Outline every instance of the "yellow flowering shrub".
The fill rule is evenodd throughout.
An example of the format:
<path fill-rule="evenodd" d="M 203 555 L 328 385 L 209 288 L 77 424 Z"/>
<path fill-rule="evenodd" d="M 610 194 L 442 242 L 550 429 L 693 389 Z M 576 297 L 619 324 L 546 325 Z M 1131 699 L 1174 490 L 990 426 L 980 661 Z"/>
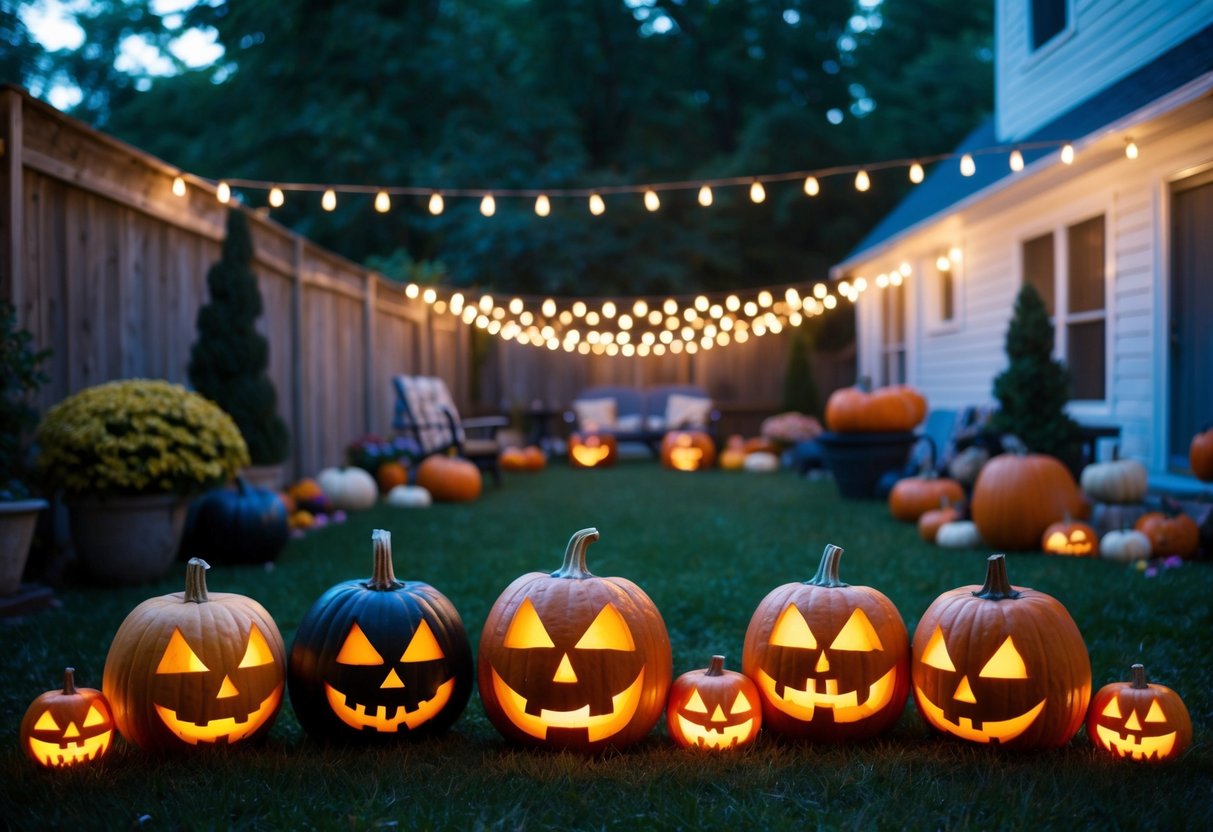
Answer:
<path fill-rule="evenodd" d="M 35 433 L 39 451 L 37 469 L 49 487 L 62 489 L 70 496 L 101 496 L 167 493 L 191 494 L 221 484 L 250 462 L 246 444 L 233 420 L 214 403 L 180 385 L 158 380 L 133 379 L 111 382 L 87 388 L 51 407 Z"/>

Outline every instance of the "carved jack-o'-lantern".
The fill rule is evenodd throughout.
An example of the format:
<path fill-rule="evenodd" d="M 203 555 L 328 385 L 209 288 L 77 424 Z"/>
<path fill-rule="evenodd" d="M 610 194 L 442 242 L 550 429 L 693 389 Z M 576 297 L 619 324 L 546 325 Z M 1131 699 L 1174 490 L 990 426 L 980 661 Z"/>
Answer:
<path fill-rule="evenodd" d="M 725 750 L 749 745 L 757 738 L 762 716 L 759 694 L 754 682 L 743 674 L 723 669 L 724 655 L 715 655 L 708 668 L 687 672 L 678 677 L 671 686 L 666 712 L 668 729 L 672 739 L 682 747 L 715 750 Z"/>
<path fill-rule="evenodd" d="M 615 463 L 617 452 L 617 441 L 613 435 L 606 433 L 599 434 L 595 433 L 583 434 L 574 433 L 570 436 L 568 446 L 568 458 L 571 468 L 598 468 L 609 467 Z"/>
<path fill-rule="evenodd" d="M 101 692 L 91 688 L 76 688 L 74 681 L 74 668 L 67 667 L 63 688 L 46 692 L 38 696 L 27 710 L 20 726 L 20 743 L 27 756 L 44 767 L 63 768 L 96 761 L 106 755 L 112 744 L 114 723 L 110 708 Z"/>
<path fill-rule="evenodd" d="M 827 544 L 817 574 L 807 582 L 786 584 L 771 591 L 757 607 L 746 632 L 743 653 L 743 672 L 756 682 L 762 699 L 764 725 L 773 731 L 814 741 L 844 741 L 869 738 L 891 726 L 903 711 L 909 690 L 909 640 L 902 618 L 890 600 L 874 588 L 848 585 L 839 579 L 838 565 L 843 549 Z"/>
<path fill-rule="evenodd" d="M 1147 683 L 1144 665 L 1133 664 L 1131 681 L 1114 683 L 1102 687 L 1093 697 L 1086 724 L 1088 737 L 1096 747 L 1119 758 L 1150 762 L 1161 762 L 1179 757 L 1191 743 L 1192 735 L 1191 719 L 1186 707 L 1176 692 L 1165 686 Z"/>
<path fill-rule="evenodd" d="M 1043 551 L 1047 554 L 1080 557 L 1097 557 L 1099 553 L 1098 537 L 1093 527 L 1086 523 L 1068 518 L 1050 525 L 1044 532 L 1041 543 Z"/>
<path fill-rule="evenodd" d="M 169 750 L 221 743 L 233 744 L 258 738 L 268 732 L 279 710 L 284 687 L 286 662 L 282 637 L 270 614 L 252 598 L 232 593 L 208 593 L 205 578 L 206 562 L 195 557 L 187 563 L 185 591 L 145 600 L 126 617 L 111 643 L 104 670 L 102 690 L 110 704 L 119 730 L 128 741 L 147 750 Z"/>
<path fill-rule="evenodd" d="M 290 697 L 301 726 L 315 737 L 343 740 L 366 740 L 427 735 L 445 730 L 460 716 L 469 698 L 473 682 L 471 650 L 460 616 L 449 599 L 425 582 L 397 580 L 393 571 L 390 532 L 375 529 L 372 536 L 374 559 L 371 579 L 346 581 L 330 588 L 313 605 L 301 621 L 291 650 L 288 674 Z"/>
<path fill-rule="evenodd" d="M 716 451 L 714 442 L 708 434 L 701 431 L 670 431 L 663 439 L 660 451 L 661 460 L 665 467 L 681 471 L 695 471 L 712 467 L 716 459 Z"/>
<path fill-rule="evenodd" d="M 1065 744 L 1082 724 L 1091 692 L 1090 666 L 1086 647 L 1078 628 L 1062 604 L 1045 593 L 1008 583 L 1004 554 L 989 557 L 985 586 L 964 586 L 944 593 L 932 603 L 918 623 L 913 642 L 912 675 L 915 699 L 922 717 L 936 730 L 974 742 L 1020 748 L 1050 747 Z"/>
<path fill-rule="evenodd" d="M 433 734 L 446 729 L 459 717 L 472 693 L 472 652 L 459 612 L 446 596 L 422 581 L 398 581 L 392 568 L 392 533 L 378 528 L 371 535 L 375 558 L 369 581 L 345 581 L 327 590 L 304 615 L 293 642 L 287 679 L 296 716 L 309 735 L 335 740 L 365 740 Z"/>
<path fill-rule="evenodd" d="M 478 686 L 489 721 L 509 740 L 542 747 L 595 751 L 612 745 L 620 747 L 644 737 L 662 715 L 672 675 L 672 658 L 667 632 L 659 611 L 643 590 L 625 578 L 595 576 L 586 569 L 586 547 L 600 536 L 592 527 L 575 533 L 569 541 L 561 568 L 552 573 L 528 573 L 513 581 L 495 602 L 483 628 L 478 657 Z"/>

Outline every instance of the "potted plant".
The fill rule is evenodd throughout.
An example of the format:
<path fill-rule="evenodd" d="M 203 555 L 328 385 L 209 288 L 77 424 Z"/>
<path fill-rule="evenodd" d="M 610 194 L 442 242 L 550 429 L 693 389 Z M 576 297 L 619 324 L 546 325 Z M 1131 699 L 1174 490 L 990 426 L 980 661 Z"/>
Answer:
<path fill-rule="evenodd" d="M 197 392 L 214 402 L 232 417 L 245 440 L 253 468 L 245 472 L 245 478 L 251 483 L 275 490 L 283 486 L 282 466 L 289 449 L 288 428 L 277 412 L 276 390 L 268 374 L 269 347 L 266 339 L 256 328 L 256 321 L 263 313 L 263 303 L 253 266 L 253 244 L 247 218 L 242 210 L 234 209 L 228 213 L 227 230 L 220 260 L 212 265 L 207 275 L 210 301 L 199 309 L 196 322 L 197 338 L 192 346 L 188 372 L 190 383 Z"/>
<path fill-rule="evenodd" d="M 0 302 L 0 596 L 12 595 L 18 591 L 28 557 L 39 512 L 47 507 L 47 502 L 32 494 L 28 482 L 29 470 L 26 441 L 38 418 L 38 413 L 28 400 L 49 380 L 39 367 L 50 354 L 47 350 L 36 351 L 31 347 L 32 335 L 26 330 L 17 328 L 16 311 L 10 302 Z"/>
<path fill-rule="evenodd" d="M 227 480 L 249 462 L 247 446 L 232 418 L 203 396 L 166 381 L 134 379 L 106 383 L 84 389 L 51 408 L 35 434 L 41 450 L 36 463 L 45 484 L 64 493 L 73 546 L 94 577 L 108 583 L 136 583 L 161 577 L 173 562 L 183 531 L 188 498 Z"/>

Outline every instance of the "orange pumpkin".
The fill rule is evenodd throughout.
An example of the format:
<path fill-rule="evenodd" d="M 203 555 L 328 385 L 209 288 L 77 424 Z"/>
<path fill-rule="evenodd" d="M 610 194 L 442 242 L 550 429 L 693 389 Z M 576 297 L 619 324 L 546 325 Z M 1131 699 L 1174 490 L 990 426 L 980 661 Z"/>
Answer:
<path fill-rule="evenodd" d="M 1196 434 L 1191 441 L 1189 451 L 1189 463 L 1194 475 L 1200 480 L 1206 482 L 1213 482 L 1213 425 Z"/>
<path fill-rule="evenodd" d="M 858 386 L 837 389 L 831 394 L 827 401 L 825 416 L 828 429 L 835 432 L 903 432 L 911 430 L 923 420 L 926 408 L 926 399 L 914 389 L 905 385 L 896 385 L 876 390 L 870 393 Z"/>
<path fill-rule="evenodd" d="M 376 480 L 380 494 L 388 494 L 395 486 L 406 484 L 408 480 L 407 469 L 403 463 L 389 460 L 380 463 L 376 471 Z"/>
<path fill-rule="evenodd" d="M 679 676 L 671 686 L 666 711 L 667 725 L 671 738 L 681 747 L 714 750 L 725 750 L 742 747 L 753 743 L 759 732 L 762 716 L 759 694 L 753 681 L 741 673 L 724 669 L 724 655 L 715 655 L 708 668 L 690 671 Z"/>
<path fill-rule="evenodd" d="M 962 519 L 963 515 L 961 510 L 955 506 L 945 497 L 941 501 L 941 505 L 937 508 L 925 512 L 919 517 L 917 526 L 920 537 L 927 542 L 935 543 L 938 530 L 944 525 Z"/>
<path fill-rule="evenodd" d="M 432 455 L 422 460 L 417 470 L 417 484 L 429 491 L 434 500 L 454 502 L 472 501 L 478 498 L 483 486 L 482 476 L 477 466 L 468 460 L 459 457 L 440 455 Z"/>
<path fill-rule="evenodd" d="M 1067 516 L 1083 517 L 1087 508 L 1079 488 L 1069 471 L 1058 459 L 1047 455 L 1006 453 L 993 458 L 983 466 L 974 486 L 970 506 L 971 515 L 984 541 L 995 550 L 1033 550 L 1038 547 L 1045 529 Z"/>
<path fill-rule="evenodd" d="M 1135 530 L 1143 532 L 1150 539 L 1153 556 L 1160 557 L 1177 555 L 1183 558 L 1191 558 L 1200 547 L 1200 534 L 1198 526 L 1193 518 L 1183 513 L 1179 505 L 1169 500 L 1164 503 L 1164 510 L 1149 512 L 1141 516 L 1134 525 Z"/>
<path fill-rule="evenodd" d="M 46 768 L 64 768 L 100 760 L 111 748 L 115 725 L 109 704 L 100 690 L 89 688 L 76 688 L 74 680 L 74 668 L 68 667 L 65 671 L 63 689 L 48 691 L 38 696 L 28 708 L 21 723 L 19 733 L 21 749 L 33 760 Z"/>
<path fill-rule="evenodd" d="M 667 433 L 663 439 L 660 450 L 660 458 L 665 467 L 680 471 L 695 471 L 710 468 L 715 464 L 716 452 L 714 441 L 708 434 L 701 431 L 672 431 Z"/>
<path fill-rule="evenodd" d="M 1093 527 L 1086 523 L 1074 520 L 1067 516 L 1062 520 L 1052 524 L 1047 528 L 1042 536 L 1041 547 L 1046 554 L 1083 557 L 1099 557 L 1099 541 L 1097 533 Z"/>
<path fill-rule="evenodd" d="M 743 468 L 746 455 L 746 441 L 740 434 L 733 434 L 727 440 L 719 456 L 718 464 L 722 470 L 739 470 Z"/>
<path fill-rule="evenodd" d="M 515 472 L 529 470 L 528 459 L 523 449 L 517 446 L 506 446 L 501 452 L 499 456 L 499 463 L 502 470 Z"/>
<path fill-rule="evenodd" d="M 925 513 L 939 507 L 942 501 L 957 503 L 963 501 L 965 495 L 962 487 L 957 481 L 937 476 L 933 470 L 927 469 L 918 476 L 904 478 L 896 482 L 889 494 L 888 505 L 891 514 L 895 519 L 905 522 L 915 522 Z"/>
<path fill-rule="evenodd" d="M 545 468 L 547 463 L 547 457 L 541 448 L 535 445 L 528 445 L 522 450 L 526 470 L 535 471 L 541 470 Z"/>
<path fill-rule="evenodd" d="M 1163 685 L 1147 683 L 1144 665 L 1133 664 L 1131 681 L 1112 683 L 1101 688 L 1093 697 L 1086 722 L 1087 735 L 1095 747 L 1121 759 L 1149 762 L 1162 762 L 1180 757 L 1193 740 L 1190 714 L 1178 693 Z"/>
<path fill-rule="evenodd" d="M 570 467 L 580 469 L 609 467 L 615 463 L 617 454 L 617 442 L 614 436 L 608 433 L 575 433 L 570 436 L 568 444 L 568 459 Z"/>

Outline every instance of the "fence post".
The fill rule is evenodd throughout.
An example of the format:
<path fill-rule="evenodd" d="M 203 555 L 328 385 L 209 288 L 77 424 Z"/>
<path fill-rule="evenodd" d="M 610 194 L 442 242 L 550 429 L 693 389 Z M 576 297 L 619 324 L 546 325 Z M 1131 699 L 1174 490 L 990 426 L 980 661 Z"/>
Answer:
<path fill-rule="evenodd" d="M 24 235 L 22 215 L 23 155 L 23 128 L 22 95 L 15 89 L 3 89 L 3 131 L 0 135 L 0 155 L 4 160 L 4 173 L 0 178 L 3 201 L 0 207 L 0 226 L 6 230 L 0 239 L 0 298 L 8 298 L 15 306 L 19 327 L 24 319 L 24 312 L 21 307 L 24 299 L 21 282 L 22 242 Z"/>
<path fill-rule="evenodd" d="M 364 406 L 363 433 L 370 434 L 374 432 L 374 377 L 376 370 L 373 358 L 376 341 L 375 336 L 375 326 L 378 278 L 373 272 L 364 271 L 364 291 L 363 334 L 364 356 L 363 360 Z"/>
<path fill-rule="evenodd" d="M 293 428 L 292 454 L 294 470 L 292 480 L 302 476 L 305 470 L 304 441 L 305 432 L 304 427 L 303 387 L 305 376 L 303 369 L 302 341 L 304 244 L 302 235 L 293 235 L 291 316 L 290 325 L 292 394 L 290 403 Z"/>

